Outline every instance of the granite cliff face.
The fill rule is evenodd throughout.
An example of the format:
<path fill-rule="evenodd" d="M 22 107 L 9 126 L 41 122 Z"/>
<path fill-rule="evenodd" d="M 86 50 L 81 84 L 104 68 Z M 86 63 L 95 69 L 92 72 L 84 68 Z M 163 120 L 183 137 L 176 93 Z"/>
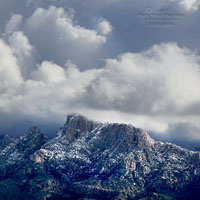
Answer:
<path fill-rule="evenodd" d="M 57 200 L 72 199 L 160 199 L 200 199 L 200 153 L 187 150 L 170 143 L 163 143 L 158 141 L 154 141 L 146 132 L 131 125 L 121 124 L 104 124 L 91 121 L 81 115 L 73 114 L 68 116 L 65 124 L 59 131 L 56 137 L 52 139 L 48 139 L 37 127 L 33 127 L 23 136 L 14 140 L 6 136 L 0 136 L 0 199 L 53 199 Z"/>

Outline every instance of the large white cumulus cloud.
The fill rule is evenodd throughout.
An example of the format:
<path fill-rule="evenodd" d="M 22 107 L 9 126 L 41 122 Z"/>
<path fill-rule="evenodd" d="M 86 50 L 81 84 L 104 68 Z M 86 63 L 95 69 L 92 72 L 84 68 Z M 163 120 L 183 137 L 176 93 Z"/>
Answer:
<path fill-rule="evenodd" d="M 152 46 L 149 50 L 139 53 L 127 53 L 122 55 L 117 59 L 107 59 L 106 69 L 101 76 L 90 85 L 89 90 L 91 93 L 91 97 L 95 105 L 101 107 L 106 105 L 109 108 L 123 110 L 127 112 L 134 112 L 152 114 L 167 113 L 181 113 L 187 108 L 200 101 L 200 96 L 199 87 L 200 83 L 199 62 L 199 57 L 192 52 L 190 50 L 178 47 L 176 43 L 169 43 Z"/>
<path fill-rule="evenodd" d="M 96 26 L 92 29 L 79 25 L 74 17 L 75 13 L 73 9 L 53 6 L 50 6 L 46 8 L 38 7 L 28 16 L 23 16 L 19 14 L 13 14 L 5 25 L 5 29 L 3 35 L 5 41 L 9 43 L 17 56 L 20 57 L 20 65 L 25 65 L 29 67 L 23 67 L 33 69 L 36 62 L 42 62 L 45 60 L 50 60 L 56 62 L 57 64 L 64 65 L 69 60 L 71 60 L 81 68 L 90 68 L 97 67 L 105 51 L 105 45 L 108 39 L 109 35 L 112 31 L 112 27 L 109 21 L 100 18 L 96 23 Z M 31 70 L 24 70 L 23 74 L 27 75 Z M 23 56 L 22 54 L 27 54 Z"/>
<path fill-rule="evenodd" d="M 174 43 L 164 43 L 159 45 L 155 45 L 148 50 L 137 53 L 126 53 L 121 55 L 115 59 L 110 59 L 106 60 L 106 65 L 100 69 L 92 69 L 81 71 L 69 60 L 65 66 L 60 66 L 52 62 L 46 61 L 42 62 L 32 73 L 28 80 L 23 80 L 21 76 L 17 60 L 12 51 L 4 42 L 0 42 L 7 48 L 8 53 L 15 64 L 16 72 L 15 79 L 8 82 L 12 83 L 13 80 L 16 87 L 12 87 L 12 91 L 6 90 L 2 91 L 0 105 L 1 111 L 9 113 L 19 113 L 29 117 L 61 120 L 65 116 L 67 112 L 79 112 L 90 116 L 95 119 L 135 123 L 137 125 L 151 131 L 163 133 L 168 130 L 172 130 L 173 124 L 190 124 L 195 130 L 199 130 L 199 120 L 200 110 L 194 108 L 200 107 L 200 93 L 198 88 L 200 84 L 200 70 L 199 57 L 193 52 Z M 195 139 L 200 137 L 198 134 L 193 134 Z M 176 133 L 173 128 L 172 133 Z"/>
<path fill-rule="evenodd" d="M 111 31 L 111 26 L 109 22 L 104 20 L 104 24 L 101 28 L 103 32 L 101 33 L 94 29 L 86 28 L 77 24 L 74 18 L 74 10 L 68 11 L 61 7 L 51 6 L 47 8 L 36 8 L 30 16 L 23 16 L 19 14 L 15 14 L 11 13 L 10 19 L 5 23 L 5 27 L 0 42 L 0 107 L 1 116 L 9 115 L 17 120 L 21 118 L 30 118 L 32 117 L 39 118 L 48 116 L 48 113 L 65 113 L 70 107 L 69 102 L 74 102 L 75 94 L 82 93 L 83 89 L 82 82 L 84 86 L 93 76 L 89 75 L 94 71 L 92 70 L 87 73 L 81 73 L 74 63 L 79 64 L 79 68 L 94 67 L 92 66 L 99 63 L 95 61 L 101 58 L 102 46 L 107 42 L 107 36 Z M 5 8 L 10 6 L 9 2 L 4 2 Z M 52 95 L 59 96 L 58 99 L 52 98 Z M 75 82 L 73 77 L 78 77 Z M 51 107 L 47 106 L 51 103 Z"/>
<path fill-rule="evenodd" d="M 0 39 L 0 94 L 3 95 L 11 89 L 16 87 L 22 83 L 23 79 L 21 75 L 20 66 L 19 68 L 18 63 L 13 51 L 12 50 L 4 41 Z"/>
<path fill-rule="evenodd" d="M 18 14 L 13 14 L 15 15 L 12 15 L 10 19 L 7 23 L 5 28 L 5 32 L 6 34 L 10 34 L 19 29 L 20 26 L 22 22 L 23 18 L 23 16 Z"/>
<path fill-rule="evenodd" d="M 26 34 L 30 37 L 30 41 L 35 45 L 37 49 L 42 49 L 40 57 L 43 59 L 51 59 L 60 64 L 64 64 L 69 59 L 83 67 L 85 67 L 94 64 L 97 59 L 101 53 L 101 49 L 102 45 L 106 42 L 106 37 L 102 34 L 98 34 L 96 30 L 87 29 L 79 25 L 74 23 L 73 17 L 62 8 L 57 8 L 53 6 L 48 9 L 38 8 L 33 14 L 30 18 L 28 18 L 25 26 L 25 30 Z M 108 33 L 107 27 L 104 28 L 104 32 Z M 90 59 L 87 58 L 90 57 Z"/>
<path fill-rule="evenodd" d="M 36 63 L 35 56 L 35 51 L 34 47 L 30 44 L 29 40 L 25 34 L 21 31 L 14 31 L 12 34 L 8 35 L 8 39 L 7 37 L 8 43 L 12 49 L 14 54 L 17 58 L 21 71 L 22 74 L 25 79 L 29 78 L 30 73 L 34 68 Z"/>

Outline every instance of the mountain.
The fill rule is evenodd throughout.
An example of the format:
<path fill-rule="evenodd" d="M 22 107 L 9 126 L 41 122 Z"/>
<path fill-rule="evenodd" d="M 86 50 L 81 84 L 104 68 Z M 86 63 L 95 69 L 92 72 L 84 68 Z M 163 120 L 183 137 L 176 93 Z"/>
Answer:
<path fill-rule="evenodd" d="M 187 199 L 200 200 L 200 153 L 182 148 L 173 144 L 155 141 L 144 131 L 131 125 L 121 124 L 100 123 L 89 120 L 85 117 L 77 114 L 72 114 L 67 116 L 66 122 L 59 131 L 56 137 L 50 139 L 46 136 L 36 127 L 31 127 L 25 135 L 15 139 L 11 139 L 7 136 L 0 136 L 0 199 L 15 200 L 28 199 L 41 200 L 53 200 L 100 199 L 104 200 L 109 199 L 128 200 L 132 199 L 151 200 Z"/>

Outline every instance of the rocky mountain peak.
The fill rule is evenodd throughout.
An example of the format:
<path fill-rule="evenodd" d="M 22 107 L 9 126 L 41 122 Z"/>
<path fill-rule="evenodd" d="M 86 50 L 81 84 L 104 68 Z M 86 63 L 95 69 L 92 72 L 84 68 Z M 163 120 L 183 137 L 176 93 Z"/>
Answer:
<path fill-rule="evenodd" d="M 40 130 L 37 126 L 34 126 L 30 127 L 28 131 L 26 133 L 21 139 L 23 142 L 23 143 L 29 145 L 27 146 L 35 145 L 33 146 L 38 145 L 39 145 L 39 146 L 44 144 L 48 139 L 48 137 L 40 131 Z"/>
<path fill-rule="evenodd" d="M 96 123 L 92 121 L 81 115 L 77 114 L 69 114 L 67 117 L 67 118 L 66 122 L 62 128 L 62 135 L 65 135 L 69 142 L 72 142 L 77 139 L 81 137 L 84 133 L 92 131 L 96 124 Z"/>
<path fill-rule="evenodd" d="M 154 142 L 154 140 L 150 138 L 150 136 L 145 132 L 141 129 L 135 127 L 131 125 L 121 124 L 115 123 L 113 124 L 108 124 L 103 130 L 106 138 L 111 140 L 111 141 L 115 142 L 120 140 L 122 143 L 122 141 L 126 141 L 126 144 L 134 145 L 144 147 L 142 146 L 153 144 Z"/>
<path fill-rule="evenodd" d="M 145 148 L 149 148 L 154 144 L 154 140 L 150 138 L 150 136 L 144 131 L 131 125 L 115 123 L 108 123 L 104 124 L 92 121 L 81 115 L 77 114 L 71 114 L 67 116 L 67 118 L 66 122 L 64 125 L 62 129 L 62 136 L 65 136 L 70 143 L 87 135 L 87 140 L 90 140 L 92 137 L 95 144 L 95 147 L 98 147 L 103 150 L 104 149 L 110 148 L 113 146 L 119 146 L 118 149 L 123 152 L 124 151 L 128 151 L 133 147 Z"/>
<path fill-rule="evenodd" d="M 112 123 L 98 123 L 77 114 L 69 114 L 66 121 L 56 137 L 48 140 L 46 136 L 36 127 L 31 127 L 27 133 L 8 145 L 0 153 L 0 199 L 29 199 L 47 199 L 51 200 L 56 199 L 64 200 L 85 199 L 103 200 L 118 199 L 161 199 L 165 200 L 169 199 L 174 200 L 179 199 L 188 200 L 192 199 L 196 200 L 200 199 L 199 187 L 200 177 L 200 156 L 199 152 L 191 151 L 170 143 L 166 143 L 155 141 L 144 131 L 131 125 Z"/>
<path fill-rule="evenodd" d="M 28 131 L 27 131 L 25 135 L 20 137 L 16 144 L 17 149 L 21 152 L 24 152 L 25 156 L 29 156 L 32 153 L 37 150 L 44 144 L 47 142 L 48 138 L 45 134 L 43 134 L 37 126 L 34 126 L 30 127 Z"/>
<path fill-rule="evenodd" d="M 40 129 L 36 126 L 33 126 L 29 128 L 25 135 L 26 136 L 30 136 L 41 135 L 41 133 Z"/>
<path fill-rule="evenodd" d="M 63 126 L 67 126 L 73 128 L 80 129 L 80 131 L 87 131 L 92 128 L 89 126 L 95 122 L 91 120 L 90 120 L 86 117 L 82 115 L 74 113 L 72 114 L 67 115 L 67 119 L 65 125 Z"/>

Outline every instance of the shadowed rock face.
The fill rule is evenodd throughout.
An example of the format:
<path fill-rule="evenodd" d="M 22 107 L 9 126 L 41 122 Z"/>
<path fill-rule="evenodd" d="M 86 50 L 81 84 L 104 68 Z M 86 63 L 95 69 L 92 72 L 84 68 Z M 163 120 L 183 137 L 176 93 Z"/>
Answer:
<path fill-rule="evenodd" d="M 0 137 L 0 143 L 1 147 L 0 156 L 0 199 L 88 199 L 190 199 L 189 191 L 192 189 L 192 199 L 200 199 L 199 193 L 200 167 L 200 153 L 187 150 L 170 143 L 163 143 L 158 141 L 154 141 L 146 132 L 131 125 L 121 124 L 105 124 L 99 123 L 89 120 L 83 116 L 75 114 L 67 115 L 67 121 L 60 130 L 55 138 L 49 139 L 36 127 L 31 127 L 25 135 L 18 138 L 13 141 Z M 186 195 L 182 195 L 185 191 Z"/>
<path fill-rule="evenodd" d="M 81 138 L 82 134 L 87 132 L 91 132 L 97 123 L 90 121 L 85 117 L 77 114 L 70 114 L 72 115 L 68 115 L 67 118 L 66 122 L 63 127 L 62 130 L 62 135 L 65 135 L 67 140 L 71 143 L 72 142 L 79 138 Z"/>
<path fill-rule="evenodd" d="M 24 136 L 19 139 L 17 144 L 16 145 L 17 148 L 19 152 L 22 152 L 25 156 L 29 156 L 30 155 L 41 148 L 41 146 L 47 142 L 48 138 L 47 136 L 42 133 L 41 133 L 39 128 L 35 126 L 32 126 Z"/>

